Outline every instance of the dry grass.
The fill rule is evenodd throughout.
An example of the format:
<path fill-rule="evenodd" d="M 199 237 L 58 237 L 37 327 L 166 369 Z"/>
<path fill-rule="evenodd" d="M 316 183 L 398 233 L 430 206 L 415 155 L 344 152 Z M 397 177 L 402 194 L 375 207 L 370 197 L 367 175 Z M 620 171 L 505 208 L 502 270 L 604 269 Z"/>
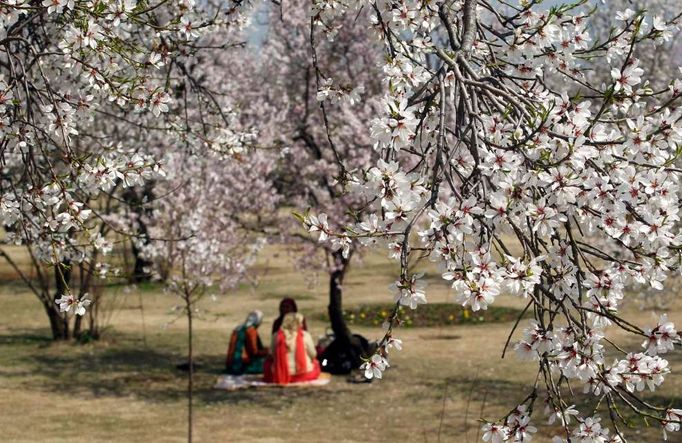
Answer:
<path fill-rule="evenodd" d="M 258 265 L 262 278 L 257 286 L 245 285 L 233 293 L 203 302 L 204 313 L 196 328 L 198 359 L 203 365 L 197 376 L 196 441 L 259 442 L 396 441 L 453 442 L 476 442 L 479 417 L 496 417 L 525 396 L 525 387 L 534 380 L 533 365 L 516 361 L 512 353 L 503 360 L 499 357 L 511 323 L 408 329 L 400 332 L 405 350 L 395 354 L 385 380 L 369 384 L 350 384 L 338 376 L 328 386 L 317 389 L 281 390 L 216 391 L 211 388 L 222 366 L 229 331 L 253 308 L 264 310 L 267 322 L 274 320 L 279 297 L 296 296 L 303 313 L 313 314 L 326 309 L 326 280 L 311 288 L 293 269 L 288 256 L 279 248 L 269 248 Z M 37 300 L 19 285 L 5 281 L 0 292 L 0 305 L 4 308 L 0 322 L 0 426 L 3 441 L 135 442 L 182 441 L 185 437 L 185 378 L 173 366 L 182 361 L 185 348 L 185 324 L 182 318 L 172 323 L 176 299 L 153 286 L 137 290 L 110 289 L 108 295 L 119 308 L 112 314 L 106 337 L 100 342 L 83 345 L 53 344 L 49 341 L 45 317 Z M 395 274 L 383 257 L 373 256 L 354 266 L 345 285 L 347 306 L 387 301 L 387 287 Z M 682 377 L 673 373 L 657 400 L 678 403 L 682 390 Z M 451 301 L 447 288 L 434 277 L 429 292 L 431 301 Z M 649 323 L 652 319 L 651 313 L 638 311 L 634 303 L 626 309 L 630 318 Z M 645 430 L 632 441 L 660 441 L 659 430 Z M 323 334 L 326 324 L 311 318 L 309 325 L 314 335 Z M 682 325 L 682 310 L 678 300 L 671 313 L 671 319 Z M 522 301 L 502 296 L 496 303 L 522 308 Z M 380 329 L 356 328 L 367 337 L 378 337 Z M 682 357 L 678 352 L 671 357 L 675 369 L 682 367 Z M 538 441 L 547 441 L 552 429 L 542 428 Z M 12 276 L 6 268 L 0 268 L 0 276 Z M 624 343 L 634 349 L 639 343 L 632 341 Z"/>

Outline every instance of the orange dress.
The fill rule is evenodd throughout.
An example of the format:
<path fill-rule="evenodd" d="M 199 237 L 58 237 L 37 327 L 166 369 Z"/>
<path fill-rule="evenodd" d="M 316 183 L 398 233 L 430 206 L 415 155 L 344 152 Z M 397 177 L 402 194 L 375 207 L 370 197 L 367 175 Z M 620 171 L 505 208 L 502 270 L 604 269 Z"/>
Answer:
<path fill-rule="evenodd" d="M 242 326 L 233 331 L 230 340 L 226 357 L 226 369 L 228 373 L 239 375 L 245 373 L 261 373 L 263 369 L 263 362 L 268 353 L 268 349 L 262 345 L 257 329 L 253 326 L 247 327 Z"/>

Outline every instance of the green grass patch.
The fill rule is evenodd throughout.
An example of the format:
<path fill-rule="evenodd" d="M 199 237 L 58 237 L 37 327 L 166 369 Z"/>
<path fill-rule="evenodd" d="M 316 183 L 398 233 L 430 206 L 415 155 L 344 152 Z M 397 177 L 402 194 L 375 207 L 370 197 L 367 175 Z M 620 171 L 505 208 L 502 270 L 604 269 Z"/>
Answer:
<path fill-rule="evenodd" d="M 420 306 L 415 310 L 401 306 L 399 318 L 403 321 L 403 327 L 431 327 L 464 324 L 476 324 L 498 322 L 507 322 L 515 320 L 521 314 L 520 310 L 514 308 L 489 306 L 487 310 L 474 312 L 470 309 L 451 303 L 431 303 Z M 344 318 L 349 325 L 364 326 L 380 326 L 389 318 L 395 305 L 389 304 L 367 304 L 344 310 Z M 319 313 L 316 318 L 323 321 L 328 321 L 328 313 Z"/>

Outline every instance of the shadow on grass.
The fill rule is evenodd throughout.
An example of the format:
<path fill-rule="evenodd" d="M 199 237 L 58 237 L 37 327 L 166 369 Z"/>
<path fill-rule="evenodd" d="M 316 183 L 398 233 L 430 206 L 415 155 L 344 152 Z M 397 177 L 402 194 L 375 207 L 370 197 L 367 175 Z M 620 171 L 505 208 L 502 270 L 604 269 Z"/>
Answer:
<path fill-rule="evenodd" d="M 449 377 L 442 381 L 424 384 L 430 389 L 423 391 L 431 394 L 435 402 L 445 394 L 458 398 L 466 403 L 466 411 L 461 429 L 465 430 L 474 426 L 468 422 L 482 419 L 497 419 L 501 417 L 491 416 L 487 411 L 495 406 L 509 410 L 522 401 L 531 393 L 530 384 L 495 378 L 477 378 Z M 661 429 L 654 421 L 643 418 L 617 398 L 618 411 L 627 423 L 618 420 L 617 424 L 622 433 L 630 437 L 644 438 L 648 441 L 658 441 L 653 439 L 659 437 Z M 667 391 L 664 386 L 651 393 L 648 389 L 635 394 L 644 401 L 655 406 L 678 408 L 682 405 L 679 395 L 674 392 Z M 566 397 L 581 411 L 592 411 L 598 402 L 598 397 L 578 389 L 571 396 L 566 392 Z M 542 428 L 541 435 L 560 435 L 563 429 L 557 425 L 547 425 L 541 412 L 537 416 L 537 425 Z M 613 430 L 608 403 L 604 399 L 595 410 L 595 415 L 600 416 L 605 424 Z M 682 364 L 682 352 L 674 352 L 666 356 L 673 366 Z M 540 387 L 536 407 L 545 408 L 542 399 L 546 397 L 546 391 Z M 423 394 L 414 394 L 415 402 Z M 642 406 L 634 401 L 639 407 Z"/>
<path fill-rule="evenodd" d="M 456 376 L 454 377 L 447 377 L 443 380 L 435 381 L 426 381 L 422 384 L 428 388 L 428 392 L 432 393 L 435 400 L 441 398 L 447 387 L 447 391 L 450 395 L 474 402 L 485 402 L 489 404 L 504 405 L 504 406 L 511 405 L 515 401 L 522 401 L 527 395 L 528 384 L 501 379 L 491 378 L 471 378 Z"/>
<path fill-rule="evenodd" d="M 427 335 L 420 335 L 419 338 L 423 340 L 447 340 L 445 341 L 454 340 L 458 340 L 462 338 L 462 335 L 442 333 L 443 332 L 435 334 Z"/>
<path fill-rule="evenodd" d="M 93 344 L 81 345 L 60 344 L 52 345 L 45 329 L 11 331 L 0 335 L 0 353 L 5 356 L 0 367 L 8 386 L 17 389 L 26 389 L 70 395 L 123 398 L 127 397 L 162 403 L 178 403 L 186 398 L 187 373 L 176 369 L 175 365 L 184 361 L 180 348 L 158 344 L 149 348 L 144 348 L 137 337 L 117 332 L 114 339 Z M 333 403 L 338 393 L 361 389 L 337 379 L 327 387 L 304 389 L 283 389 L 277 388 L 253 389 L 230 392 L 212 389 L 225 363 L 223 354 L 201 354 L 195 358 L 200 365 L 195 375 L 195 397 L 197 405 L 254 405 L 274 411 L 289 407 L 299 399 Z M 523 400 L 529 392 L 529 383 L 516 382 L 494 377 L 471 377 L 457 376 L 439 380 L 428 378 L 413 382 L 418 387 L 406 395 L 405 401 L 422 401 L 426 396 L 437 402 L 441 401 L 446 385 L 448 395 L 462 399 L 469 405 L 467 416 L 473 420 L 488 415 L 488 407 L 497 406 L 507 408 Z M 665 391 L 665 384 L 663 390 L 643 395 L 654 404 L 679 406 L 679 400 L 673 392 Z M 595 400 L 593 396 L 578 394 L 573 400 L 579 409 Z M 682 353 L 676 352 L 666 355 L 673 366 L 682 364 Z M 600 409 L 600 415 L 606 420 L 608 412 Z M 403 383 L 398 377 L 390 377 L 394 383 Z"/>
<path fill-rule="evenodd" d="M 176 369 L 176 365 L 186 361 L 181 353 L 176 350 L 162 347 L 146 348 L 132 338 L 118 332 L 115 341 L 84 345 L 68 344 L 53 344 L 49 336 L 40 334 L 41 330 L 31 331 L 21 330 L 0 335 L 0 351 L 13 356 L 4 367 L 3 376 L 10 380 L 15 377 L 19 387 L 63 394 L 102 397 L 132 397 L 152 402 L 175 402 L 186 398 L 187 372 Z M 279 409 L 295 398 L 313 397 L 317 399 L 333 396 L 334 392 L 328 389 L 281 389 L 277 388 L 257 389 L 230 392 L 212 389 L 224 366 L 224 355 L 198 355 L 195 360 L 198 365 L 194 376 L 196 404 L 236 404 L 254 402 L 265 408 Z"/>
<path fill-rule="evenodd" d="M 47 346 L 53 342 L 46 330 L 44 334 L 36 332 L 22 333 L 0 334 L 0 346 L 36 344 L 43 346 Z"/>

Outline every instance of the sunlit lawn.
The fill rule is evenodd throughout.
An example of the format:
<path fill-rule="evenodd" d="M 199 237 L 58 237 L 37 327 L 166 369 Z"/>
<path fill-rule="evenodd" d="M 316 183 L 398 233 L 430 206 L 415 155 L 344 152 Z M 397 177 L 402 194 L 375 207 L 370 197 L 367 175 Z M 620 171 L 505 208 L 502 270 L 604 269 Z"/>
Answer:
<path fill-rule="evenodd" d="M 269 247 L 258 264 L 258 283 L 245 284 L 234 292 L 202 301 L 203 313 L 195 328 L 200 367 L 197 377 L 195 437 L 199 441 L 275 442 L 380 441 L 477 442 L 479 417 L 495 418 L 524 398 L 535 377 L 534 364 L 517 361 L 512 350 L 502 361 L 502 347 L 513 322 L 403 329 L 398 334 L 404 341 L 404 350 L 392 356 L 392 368 L 381 382 L 353 384 L 338 376 L 327 387 L 312 389 L 272 389 L 225 392 L 211 389 L 222 368 L 229 332 L 252 309 L 262 309 L 267 317 L 262 336 L 266 337 L 282 296 L 296 297 L 314 336 L 324 334 L 326 325 L 318 314 L 325 311 L 327 282 L 322 274 L 316 286 L 294 269 L 290 258 L 281 248 Z M 185 374 L 174 369 L 186 350 L 186 323 L 172 312 L 177 300 L 154 285 L 132 290 L 112 289 L 107 293 L 112 310 L 104 340 L 84 345 L 50 343 L 46 317 L 36 299 L 15 282 L 5 281 L 0 290 L 0 427 L 1 441 L 113 441 L 130 442 L 183 441 L 186 430 Z M 347 306 L 390 301 L 387 287 L 396 274 L 385 258 L 376 254 L 353 266 L 345 286 Z M 657 397 L 660 402 L 680 405 L 682 356 L 679 351 L 670 357 L 674 371 Z M 452 301 L 446 286 L 430 272 L 429 300 L 440 302 Z M 640 312 L 633 302 L 625 309 L 629 318 L 648 323 L 655 322 L 652 312 Z M 657 429 L 636 435 L 634 441 L 660 441 L 661 435 Z M 495 304 L 522 309 L 524 301 L 501 296 Z M 356 331 L 372 339 L 380 336 L 381 328 L 357 327 Z M 669 317 L 682 325 L 682 306 L 678 300 Z M 539 441 L 548 441 L 553 429 L 541 426 Z M 621 344 L 637 350 L 639 342 L 621 340 Z M 0 272 L 6 281 L 13 276 L 4 266 Z"/>

